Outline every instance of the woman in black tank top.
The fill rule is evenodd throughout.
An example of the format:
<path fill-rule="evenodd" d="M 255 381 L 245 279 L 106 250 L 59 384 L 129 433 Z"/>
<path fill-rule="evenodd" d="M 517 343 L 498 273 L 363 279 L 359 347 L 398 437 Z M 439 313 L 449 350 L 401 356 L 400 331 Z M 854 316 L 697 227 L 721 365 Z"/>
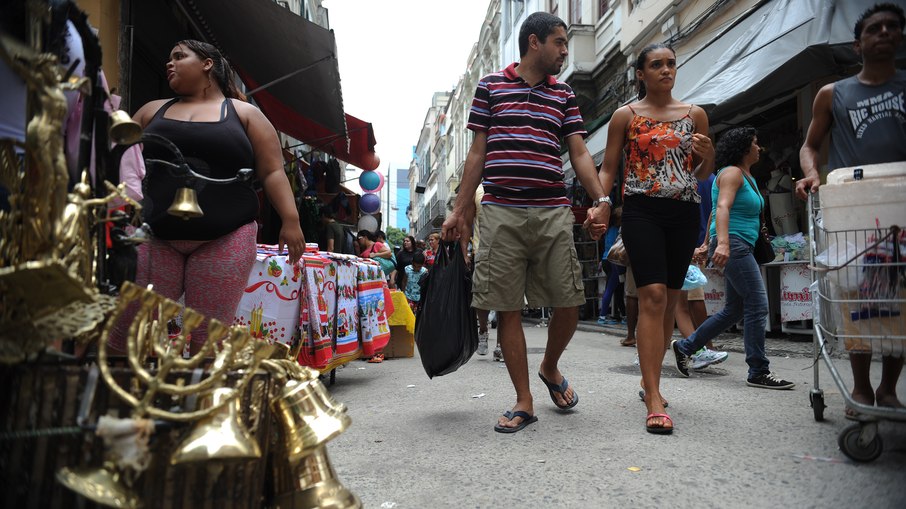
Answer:
<path fill-rule="evenodd" d="M 147 132 L 161 135 L 177 145 L 191 167 L 197 172 L 218 179 L 234 177 L 241 168 L 253 168 L 283 223 L 279 236 L 280 247 L 287 246 L 291 263 L 298 261 L 304 251 L 305 241 L 291 188 L 283 169 L 283 157 L 276 131 L 260 110 L 246 102 L 234 83 L 234 74 L 227 61 L 213 45 L 186 39 L 175 44 L 166 67 L 167 80 L 177 99 L 151 101 L 139 109 L 134 118 Z M 258 201 L 254 191 L 246 184 L 215 185 L 199 182 L 194 185 L 204 217 L 182 220 L 166 213 L 183 181 L 161 168 L 149 167 L 144 182 L 144 219 L 152 227 L 153 239 L 140 248 L 136 283 L 151 282 L 161 294 L 176 300 L 184 291 L 187 305 L 227 324 L 231 322 L 255 258 L 255 238 Z M 172 153 L 147 143 L 143 152 L 146 158 L 172 159 Z M 202 344 L 207 333 L 204 326 L 193 332 L 193 351 Z M 123 345 L 115 336 L 110 343 L 115 348 Z"/>
<path fill-rule="evenodd" d="M 304 241 L 292 192 L 283 169 L 283 157 L 275 130 L 260 110 L 242 100 L 246 98 L 235 87 L 233 70 L 214 45 L 186 39 L 173 48 L 166 69 L 167 79 L 172 90 L 179 96 L 175 99 L 151 101 L 138 110 L 134 118 L 147 132 L 160 134 L 176 144 L 195 170 L 215 178 L 231 178 L 240 168 L 253 167 L 283 223 L 279 238 L 281 245 L 286 245 L 294 262 L 304 250 Z M 227 233 L 252 220 L 257 213 L 257 202 L 251 190 L 242 184 L 199 186 L 198 198 L 206 216 L 195 219 L 185 220 L 164 216 L 180 183 L 162 172 L 149 172 L 146 179 L 148 214 L 155 237 L 170 240 L 211 240 Z M 168 158 L 159 149 L 148 144 L 145 149 L 145 157 Z"/>

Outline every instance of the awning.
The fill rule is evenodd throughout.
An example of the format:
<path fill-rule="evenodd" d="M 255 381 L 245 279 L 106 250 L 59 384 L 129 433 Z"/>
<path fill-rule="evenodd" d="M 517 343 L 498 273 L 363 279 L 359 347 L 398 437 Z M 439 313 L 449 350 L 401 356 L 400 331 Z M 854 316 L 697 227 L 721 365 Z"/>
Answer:
<path fill-rule="evenodd" d="M 230 61 L 260 108 L 277 129 L 337 158 L 364 169 L 375 169 L 379 162 L 374 152 L 375 138 L 371 124 L 344 114 L 334 33 L 290 12 L 271 0 L 179 0 L 197 27 L 211 43 L 218 47 Z"/>
<path fill-rule="evenodd" d="M 746 18 L 680 65 L 673 95 L 683 101 L 702 106 L 707 110 L 713 124 L 802 87 L 820 78 L 841 73 L 846 67 L 857 64 L 859 60 L 853 49 L 853 26 L 865 8 L 865 4 L 848 0 L 773 0 L 767 2 Z M 906 0 L 896 0 L 896 4 L 906 4 Z"/>

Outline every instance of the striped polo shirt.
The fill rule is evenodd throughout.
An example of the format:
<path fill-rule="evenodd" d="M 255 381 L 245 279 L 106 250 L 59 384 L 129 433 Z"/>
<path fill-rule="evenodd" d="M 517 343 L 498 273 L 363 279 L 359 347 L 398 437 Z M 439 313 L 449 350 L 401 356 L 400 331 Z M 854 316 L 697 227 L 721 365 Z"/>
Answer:
<path fill-rule="evenodd" d="M 549 76 L 533 88 L 516 73 L 517 64 L 513 63 L 502 71 L 488 75 L 479 82 L 471 108 L 467 126 L 470 130 L 487 132 L 487 147 L 482 183 L 485 191 L 482 204 L 525 207 L 548 207 L 569 206 L 561 158 L 561 139 L 574 135 L 587 136 L 574 93 L 568 85 Z"/>

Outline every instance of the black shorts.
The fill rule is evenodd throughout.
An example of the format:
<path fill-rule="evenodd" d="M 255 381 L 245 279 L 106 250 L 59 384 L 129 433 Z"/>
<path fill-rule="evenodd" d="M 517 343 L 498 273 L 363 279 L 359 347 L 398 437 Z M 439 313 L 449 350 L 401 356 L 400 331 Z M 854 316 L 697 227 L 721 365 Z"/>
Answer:
<path fill-rule="evenodd" d="M 697 247 L 700 228 L 699 204 L 666 198 L 656 198 L 640 195 L 625 196 L 623 208 L 621 235 L 627 252 L 635 281 L 638 288 L 651 284 L 664 284 L 671 289 L 681 289 L 695 248 Z"/>

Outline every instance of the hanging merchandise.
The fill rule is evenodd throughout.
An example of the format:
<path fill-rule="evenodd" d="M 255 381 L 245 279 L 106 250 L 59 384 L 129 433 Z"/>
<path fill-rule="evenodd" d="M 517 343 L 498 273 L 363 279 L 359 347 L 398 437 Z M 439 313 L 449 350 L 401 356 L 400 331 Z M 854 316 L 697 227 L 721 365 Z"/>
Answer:
<path fill-rule="evenodd" d="M 364 193 L 359 200 L 359 207 L 362 212 L 369 214 L 373 214 L 380 210 L 381 204 L 380 196 L 374 193 Z"/>
<path fill-rule="evenodd" d="M 359 178 L 359 184 L 363 191 L 368 192 L 373 192 L 375 193 L 381 190 L 385 182 L 383 174 L 375 171 L 363 171 Z"/>
<path fill-rule="evenodd" d="M 335 158 L 331 158 L 328 162 L 325 177 L 325 192 L 330 193 L 337 193 L 340 191 L 341 171 L 339 163 Z"/>
<path fill-rule="evenodd" d="M 375 232 L 378 228 L 378 224 L 377 220 L 374 216 L 370 215 L 363 215 L 359 220 L 357 226 L 359 231 L 366 230 L 371 232 Z"/>

